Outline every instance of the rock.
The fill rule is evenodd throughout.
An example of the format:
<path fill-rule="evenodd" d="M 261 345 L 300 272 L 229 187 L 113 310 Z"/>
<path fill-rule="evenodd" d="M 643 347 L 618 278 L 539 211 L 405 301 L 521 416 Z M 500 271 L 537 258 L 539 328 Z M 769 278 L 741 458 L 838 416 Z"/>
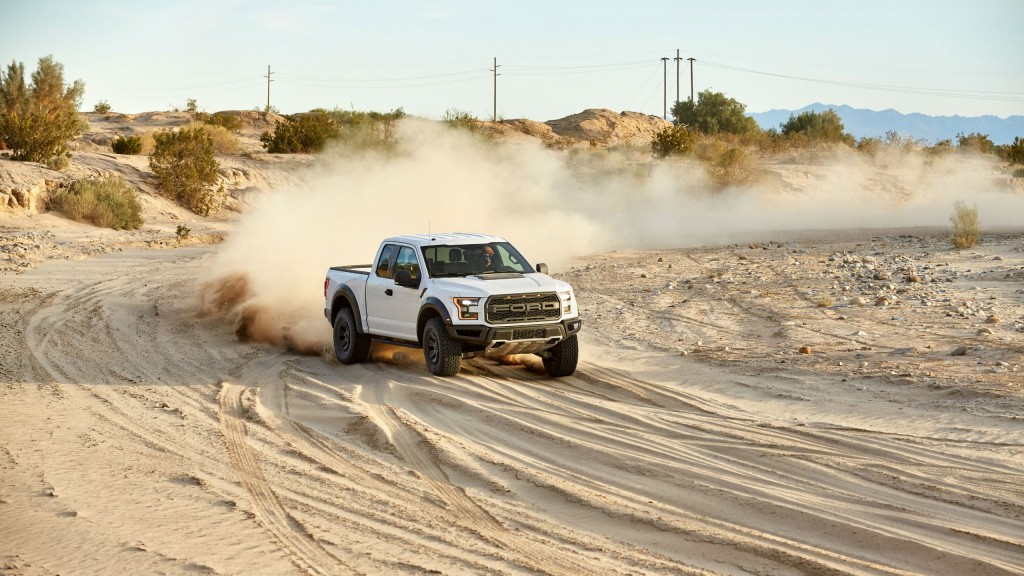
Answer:
<path fill-rule="evenodd" d="M 879 296 L 875 302 L 875 306 L 889 306 L 891 303 L 890 299 L 886 296 Z"/>
<path fill-rule="evenodd" d="M 992 315 L 988 316 L 985 322 L 988 324 L 996 324 L 1001 322 L 1001 319 L 995 314 L 990 314 Z"/>
<path fill-rule="evenodd" d="M 798 349 L 798 353 L 808 355 L 812 353 L 812 351 L 810 347 L 806 345 L 802 346 Z"/>
<path fill-rule="evenodd" d="M 866 300 L 862 297 L 861 296 L 857 296 L 849 301 L 850 305 L 857 306 L 863 306 L 866 304 Z"/>
<path fill-rule="evenodd" d="M 978 335 L 990 335 L 994 334 L 993 330 L 991 328 L 985 327 L 981 327 L 977 332 Z"/>
<path fill-rule="evenodd" d="M 969 348 L 965 346 L 960 346 L 951 352 L 951 356 L 964 356 L 969 352 Z"/>

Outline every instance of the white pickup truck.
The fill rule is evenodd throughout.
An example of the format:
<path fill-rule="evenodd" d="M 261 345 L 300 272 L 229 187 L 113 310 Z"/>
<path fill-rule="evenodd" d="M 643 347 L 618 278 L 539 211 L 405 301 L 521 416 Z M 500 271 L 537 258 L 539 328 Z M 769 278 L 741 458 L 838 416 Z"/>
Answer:
<path fill-rule="evenodd" d="M 372 265 L 330 267 L 324 283 L 325 315 L 333 327 L 335 355 L 344 365 L 365 361 L 372 340 L 422 348 L 428 369 L 435 375 L 450 376 L 459 372 L 462 358 L 532 353 L 541 357 L 547 374 L 558 377 L 574 374 L 578 359 L 577 335 L 582 325 L 572 287 L 568 283 L 549 277 L 544 263 L 533 267 L 508 241 L 495 236 L 460 233 L 392 237 L 383 241 Z"/>

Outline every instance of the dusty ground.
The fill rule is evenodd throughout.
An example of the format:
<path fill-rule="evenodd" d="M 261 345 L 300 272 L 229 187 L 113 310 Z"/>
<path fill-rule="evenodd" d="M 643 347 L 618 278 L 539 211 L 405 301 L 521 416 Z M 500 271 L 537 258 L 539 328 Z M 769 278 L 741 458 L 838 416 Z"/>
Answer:
<path fill-rule="evenodd" d="M 687 249 L 593 254 L 559 270 L 575 287 L 585 323 L 580 368 L 574 377 L 551 380 L 527 356 L 498 363 L 472 359 L 454 379 L 430 377 L 417 350 L 374 346 L 374 362 L 342 367 L 330 354 L 301 356 L 282 347 L 237 340 L 231 323 L 198 314 L 199 285 L 224 238 L 238 232 L 250 196 L 288 185 L 311 159 L 251 154 L 222 159 L 221 177 L 233 195 L 232 211 L 216 219 L 199 218 L 157 196 L 144 158 L 111 155 L 104 146 L 115 135 L 175 125 L 188 117 L 157 112 L 132 119 L 94 118 L 69 170 L 73 178 L 117 172 L 140 188 L 146 223 L 138 232 L 100 230 L 27 208 L 64 175 L 0 159 L 0 191 L 23 206 L 0 214 L 0 574 L 522 574 L 993 575 L 1024 572 L 1024 233 L 985 234 L 977 248 L 955 252 L 942 229 L 897 229 L 765 236 L 748 243 Z M 887 173 L 858 180 L 817 167 L 775 166 L 782 194 L 847 185 L 882 198 L 914 191 Z M 257 229 L 276 243 L 307 221 L 288 219 Z M 891 208 L 872 200 L 873 218 Z M 184 223 L 191 233 L 179 241 L 175 229 Z M 938 176 L 960 186 L 955 170 Z M 242 139 L 252 152 L 255 126 Z"/>
<path fill-rule="evenodd" d="M 987 236 L 973 251 L 951 252 L 944 237 L 880 234 L 850 241 L 829 240 L 593 255 L 561 275 L 575 284 L 587 322 L 577 376 L 553 381 L 525 365 L 470 361 L 456 378 L 431 378 L 416 350 L 377 348 L 378 362 L 355 366 L 235 339 L 230 326 L 195 314 L 195 276 L 213 246 L 157 250 L 114 245 L 82 260 L 54 260 L 3 278 L 0 293 L 0 570 L 1 574 L 152 573 L 950 574 L 1012 574 L 1024 572 L 1024 396 L 1024 282 L 1024 235 Z"/>

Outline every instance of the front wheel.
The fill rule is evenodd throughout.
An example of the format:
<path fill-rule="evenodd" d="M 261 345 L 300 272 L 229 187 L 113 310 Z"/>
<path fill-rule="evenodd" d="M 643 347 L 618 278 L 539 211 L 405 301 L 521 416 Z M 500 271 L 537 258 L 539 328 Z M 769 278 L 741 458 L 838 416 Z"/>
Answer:
<path fill-rule="evenodd" d="M 441 318 L 435 317 L 428 320 L 424 329 L 422 340 L 425 360 L 428 368 L 432 374 L 440 376 L 453 376 L 459 372 L 461 365 L 461 343 L 451 338 Z"/>
<path fill-rule="evenodd" d="M 333 339 L 336 357 L 342 364 L 353 364 L 365 361 L 369 354 L 371 340 L 368 335 L 359 333 L 351 308 L 344 308 L 338 312 L 334 322 Z"/>
<path fill-rule="evenodd" d="M 546 371 L 551 377 L 560 377 L 572 375 L 575 371 L 577 366 L 579 353 L 578 346 L 578 341 L 575 335 L 562 340 L 556 345 L 548 350 L 548 355 L 543 358 L 543 364 Z"/>

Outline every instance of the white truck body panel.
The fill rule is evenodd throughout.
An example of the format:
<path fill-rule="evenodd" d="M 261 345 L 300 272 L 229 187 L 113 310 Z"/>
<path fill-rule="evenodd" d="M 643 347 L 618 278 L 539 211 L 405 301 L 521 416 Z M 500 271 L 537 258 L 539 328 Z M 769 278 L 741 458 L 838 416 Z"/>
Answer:
<path fill-rule="evenodd" d="M 542 353 L 564 339 L 574 336 L 581 324 L 573 290 L 569 284 L 537 271 L 505 240 L 496 236 L 461 233 L 391 237 L 382 242 L 371 265 L 331 267 L 325 282 L 325 316 L 333 324 L 340 308 L 351 307 L 360 333 L 376 339 L 387 339 L 414 346 L 422 345 L 424 319 L 434 315 L 442 318 L 452 338 L 461 343 L 464 356 L 516 353 Z"/>

